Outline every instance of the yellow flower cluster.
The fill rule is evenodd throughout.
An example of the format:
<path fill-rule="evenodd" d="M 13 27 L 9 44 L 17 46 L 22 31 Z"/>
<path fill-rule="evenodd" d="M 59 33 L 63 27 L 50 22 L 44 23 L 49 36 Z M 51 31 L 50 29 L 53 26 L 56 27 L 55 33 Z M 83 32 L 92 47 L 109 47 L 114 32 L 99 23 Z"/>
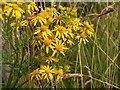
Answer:
<path fill-rule="evenodd" d="M 88 22 L 87 21 L 81 22 L 80 18 L 77 18 L 77 8 L 73 7 L 65 7 L 61 6 L 59 7 L 59 11 L 56 10 L 56 8 L 52 8 L 46 7 L 45 10 L 38 12 L 40 10 L 37 7 L 35 2 L 31 2 L 26 4 L 21 2 L 13 3 L 4 3 L 6 2 L 0 4 L 2 4 L 2 10 L 0 9 L 0 18 L 4 21 L 3 15 L 5 17 L 6 17 L 14 19 L 14 18 L 17 19 L 16 22 L 12 22 L 11 25 L 13 28 L 17 27 L 17 30 L 20 30 L 20 27 L 31 27 L 28 29 L 31 29 L 33 37 L 32 36 L 32 41 L 31 45 L 37 46 L 37 47 L 39 50 L 39 55 L 37 51 L 36 53 L 35 60 L 38 61 L 40 61 L 41 65 L 40 64 L 41 67 L 34 70 L 30 75 L 31 75 L 31 80 L 33 77 L 37 79 L 38 80 L 42 80 L 47 79 L 47 81 L 49 81 L 55 79 L 56 79 L 56 81 L 62 80 L 63 74 L 63 72 L 70 72 L 70 67 L 69 65 L 63 66 L 65 68 L 59 68 L 61 67 L 59 63 L 60 62 L 59 57 L 59 55 L 64 55 L 64 57 L 66 53 L 64 52 L 66 51 L 75 44 L 75 42 L 77 39 L 79 43 L 84 43 L 85 45 L 88 41 L 88 38 L 94 37 L 94 33 L 93 24 L 91 24 Z M 34 11 L 35 11 L 38 13 L 34 15 Z"/>

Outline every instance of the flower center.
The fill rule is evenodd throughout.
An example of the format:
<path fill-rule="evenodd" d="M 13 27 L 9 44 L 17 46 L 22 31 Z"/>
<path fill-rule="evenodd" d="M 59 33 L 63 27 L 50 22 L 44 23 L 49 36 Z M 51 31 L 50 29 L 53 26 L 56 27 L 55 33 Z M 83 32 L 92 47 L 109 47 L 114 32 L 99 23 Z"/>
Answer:
<path fill-rule="evenodd" d="M 62 20 L 62 16 L 57 16 L 58 21 L 59 20 Z"/>
<path fill-rule="evenodd" d="M 48 68 L 44 71 L 48 74 L 50 73 L 50 69 Z"/>
<path fill-rule="evenodd" d="M 14 4 L 12 4 L 13 9 L 17 10 L 18 9 L 18 5 Z"/>
<path fill-rule="evenodd" d="M 74 25 L 75 25 L 74 21 L 73 21 L 69 24 L 73 26 Z"/>
<path fill-rule="evenodd" d="M 59 25 L 58 30 L 60 33 L 64 33 L 65 32 L 65 28 L 60 26 Z"/>
<path fill-rule="evenodd" d="M 63 53 L 63 46 L 59 45 L 55 47 L 56 50 L 61 53 L 62 51 Z"/>
<path fill-rule="evenodd" d="M 47 31 L 48 27 L 44 25 L 43 25 L 40 27 L 41 31 L 45 32 L 43 31 Z"/>
<path fill-rule="evenodd" d="M 51 45 L 51 40 L 49 39 L 45 39 L 44 42 L 45 45 L 47 46 Z"/>
<path fill-rule="evenodd" d="M 45 11 L 49 13 L 50 12 L 50 8 L 45 8 Z"/>
<path fill-rule="evenodd" d="M 80 37 L 85 39 L 87 37 L 85 33 L 82 33 L 80 36 Z"/>
<path fill-rule="evenodd" d="M 37 69 L 33 71 L 33 74 L 36 75 L 39 73 L 39 70 Z"/>

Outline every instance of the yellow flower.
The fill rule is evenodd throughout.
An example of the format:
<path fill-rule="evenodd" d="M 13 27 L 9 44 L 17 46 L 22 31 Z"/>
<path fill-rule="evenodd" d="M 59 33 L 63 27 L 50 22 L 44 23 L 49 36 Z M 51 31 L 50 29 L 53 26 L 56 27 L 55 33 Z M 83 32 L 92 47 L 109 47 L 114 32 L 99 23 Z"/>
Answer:
<path fill-rule="evenodd" d="M 94 33 L 93 24 L 90 25 L 89 22 L 85 21 L 84 20 L 84 24 L 87 28 L 86 27 L 86 32 L 89 36 L 90 34 L 90 38 L 92 35 L 94 38 Z"/>
<path fill-rule="evenodd" d="M 52 80 L 53 79 L 53 75 L 51 74 L 55 73 L 52 71 L 55 69 L 51 69 L 53 68 L 48 66 L 50 65 L 44 66 L 46 65 L 42 65 L 39 72 L 41 75 L 42 80 L 43 79 L 47 79 L 47 81 Z"/>
<path fill-rule="evenodd" d="M 62 22 L 64 23 L 62 15 L 57 15 L 55 16 L 56 22 L 56 24 L 60 24 L 61 26 Z"/>
<path fill-rule="evenodd" d="M 66 46 L 70 45 L 71 47 L 74 43 L 71 38 L 70 36 L 67 36 L 64 41 L 65 42 L 68 44 Z"/>
<path fill-rule="evenodd" d="M 59 7 L 63 12 L 66 8 L 60 5 Z"/>
<path fill-rule="evenodd" d="M 61 39 L 61 37 L 64 41 L 65 37 L 67 37 L 67 31 L 65 27 L 57 25 L 56 27 L 55 25 L 55 30 L 52 31 L 56 31 L 56 33 L 55 37 L 59 37 L 57 38 Z"/>
<path fill-rule="evenodd" d="M 77 9 L 74 7 L 73 9 L 72 7 L 71 14 L 71 15 L 75 15 L 76 17 L 77 13 Z"/>
<path fill-rule="evenodd" d="M 29 25 L 28 24 L 27 20 L 24 20 L 20 22 L 15 23 L 17 22 L 15 22 L 11 23 L 11 26 L 15 26 L 13 27 L 17 26 L 17 31 L 19 28 L 20 27 Z"/>
<path fill-rule="evenodd" d="M 75 37 L 80 39 L 80 41 L 78 42 L 82 43 L 82 41 L 85 45 L 87 41 L 88 42 L 86 33 L 84 32 L 82 32 L 79 36 Z"/>
<path fill-rule="evenodd" d="M 40 25 L 46 24 L 47 23 L 46 19 L 44 19 L 42 15 L 39 13 L 38 15 L 33 18 L 32 19 L 30 23 L 32 24 L 30 25 L 34 24 L 34 26 L 36 26 L 38 22 L 39 24 L 40 22 Z"/>
<path fill-rule="evenodd" d="M 52 44 L 52 40 L 48 39 L 50 38 L 45 38 L 44 40 L 44 44 L 46 48 L 46 52 L 48 55 L 49 51 L 49 47 L 50 48 L 53 50 L 54 47 L 50 44 Z"/>
<path fill-rule="evenodd" d="M 39 34 L 36 34 L 38 35 L 34 36 L 33 41 L 32 39 L 32 44 L 36 44 L 37 41 L 41 46 L 42 38 L 43 37 Z"/>
<path fill-rule="evenodd" d="M 28 12 L 30 15 L 33 14 L 34 11 L 38 11 L 39 10 L 38 7 L 37 7 L 35 2 L 30 2 L 28 5 Z"/>
<path fill-rule="evenodd" d="M 10 6 L 5 6 L 4 8 L 4 12 L 8 18 L 9 15 L 10 17 L 10 13 L 11 15 L 11 17 L 15 17 L 19 19 L 20 17 L 21 19 L 21 17 L 24 12 L 24 10 L 23 10 L 16 4 L 7 4 Z M 12 15 L 11 13 L 12 12 Z"/>
<path fill-rule="evenodd" d="M 63 53 L 61 54 L 65 55 L 63 51 L 64 50 L 69 49 L 65 47 L 64 46 L 62 42 L 62 40 L 56 39 L 55 38 L 55 43 L 51 43 L 54 45 L 55 50 L 53 52 L 52 56 L 53 56 L 57 53 Z"/>
<path fill-rule="evenodd" d="M 63 70 L 61 69 L 60 68 L 57 72 L 58 75 L 57 76 L 56 82 L 57 81 L 59 80 L 62 81 L 63 75 Z"/>
<path fill-rule="evenodd" d="M 50 8 L 46 7 L 45 10 L 46 12 L 50 14 L 51 11 Z"/>
<path fill-rule="evenodd" d="M 30 72 L 31 80 L 34 78 L 38 79 L 36 80 L 41 80 L 40 71 L 39 70 L 41 69 L 38 68 L 35 70 L 31 73 Z"/>
<path fill-rule="evenodd" d="M 9 4 L 13 10 L 12 12 L 12 16 L 17 18 L 21 18 L 21 17 L 24 12 L 24 10 L 23 10 L 16 4 Z M 10 10 L 11 10 L 11 9 L 10 8 Z"/>
<path fill-rule="evenodd" d="M 45 25 L 40 26 L 42 27 L 37 27 L 37 30 L 33 33 L 36 34 L 41 34 L 44 39 L 47 38 L 48 35 L 51 35 L 51 31 L 47 28 L 49 27 Z"/>
<path fill-rule="evenodd" d="M 79 30 L 79 25 L 82 25 L 82 23 L 80 23 L 80 19 L 78 18 L 74 18 L 76 19 L 71 20 L 69 27 L 70 28 L 74 30 L 75 31 Z"/>
<path fill-rule="evenodd" d="M 49 65 L 51 61 L 52 63 L 53 61 L 57 63 L 59 60 L 56 58 L 51 57 L 53 56 L 49 56 L 46 60 L 46 61 Z"/>

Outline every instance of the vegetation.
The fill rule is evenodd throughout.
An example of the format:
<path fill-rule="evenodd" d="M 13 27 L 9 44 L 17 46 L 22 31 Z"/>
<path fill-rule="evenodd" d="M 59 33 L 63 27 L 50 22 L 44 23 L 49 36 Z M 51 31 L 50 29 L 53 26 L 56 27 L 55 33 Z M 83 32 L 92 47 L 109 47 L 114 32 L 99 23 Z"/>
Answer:
<path fill-rule="evenodd" d="M 1 29 L 3 37 L 3 49 L 2 54 L 3 60 L 2 64 L 8 69 L 3 69 L 3 75 L 9 76 L 6 83 L 2 88 L 120 88 L 119 76 L 120 64 L 119 60 L 120 55 L 119 46 L 119 39 L 120 34 L 118 22 L 119 17 L 118 8 L 119 3 L 99 3 L 61 2 L 57 2 L 45 3 L 45 10 L 39 10 L 37 3 L 33 2 L 1 2 L 0 17 L 2 24 L 2 29 Z M 56 7 L 53 7 L 55 3 Z"/>

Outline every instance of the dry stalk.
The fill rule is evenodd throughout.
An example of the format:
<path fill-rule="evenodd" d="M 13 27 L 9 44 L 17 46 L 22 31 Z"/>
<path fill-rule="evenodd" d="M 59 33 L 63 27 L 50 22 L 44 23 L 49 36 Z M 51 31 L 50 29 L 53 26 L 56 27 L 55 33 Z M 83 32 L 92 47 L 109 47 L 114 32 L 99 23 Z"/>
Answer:
<path fill-rule="evenodd" d="M 113 12 L 114 10 L 112 6 L 108 6 L 104 8 L 101 12 L 102 13 L 97 14 L 99 13 L 95 13 L 89 14 L 84 17 L 85 19 L 91 16 L 95 16 L 94 17 L 91 21 L 94 21 L 100 17 L 109 13 Z"/>

